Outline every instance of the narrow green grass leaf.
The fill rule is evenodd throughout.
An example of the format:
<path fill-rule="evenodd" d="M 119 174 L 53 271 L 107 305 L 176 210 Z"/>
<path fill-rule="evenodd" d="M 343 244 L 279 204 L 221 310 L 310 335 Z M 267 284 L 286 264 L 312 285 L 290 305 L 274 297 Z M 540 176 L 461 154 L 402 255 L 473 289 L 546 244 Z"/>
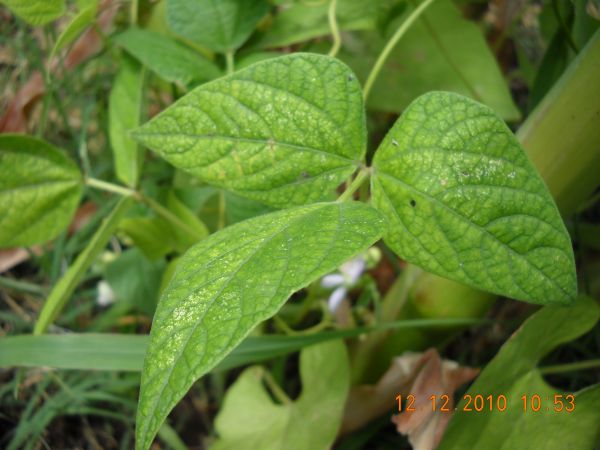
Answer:
<path fill-rule="evenodd" d="M 242 45 L 254 30 L 259 21 L 265 16 L 269 8 L 268 2 L 264 0 L 167 0 L 167 22 L 170 29 L 175 33 L 211 50 L 221 53 L 236 49 Z"/>
<path fill-rule="evenodd" d="M 78 167 L 60 150 L 44 141 L 25 135 L 2 134 L 0 138 L 0 247 L 26 246 L 43 243 L 55 237 L 68 226 L 77 206 L 82 192 L 82 179 Z"/>
<path fill-rule="evenodd" d="M 212 62 L 202 55 L 188 47 L 166 36 L 147 30 L 132 27 L 113 38 L 116 43 L 121 46 L 130 54 L 148 68 L 166 81 L 179 83 L 185 87 L 195 83 L 211 80 L 221 75 L 220 69 Z"/>
<path fill-rule="evenodd" d="M 391 224 L 384 241 L 401 257 L 434 273 L 485 290 L 517 299 L 541 304 L 573 302 L 577 292 L 574 260 L 570 239 L 551 196 L 516 139 L 505 124 L 487 107 L 457 94 L 434 92 L 420 97 L 411 104 L 387 135 L 374 157 L 374 175 L 372 179 L 372 197 L 374 206 L 384 214 Z"/>
<path fill-rule="evenodd" d="M 6 5 L 13 13 L 32 25 L 43 25 L 62 16 L 65 11 L 65 0 L 0 0 L 0 2 Z"/>
<path fill-rule="evenodd" d="M 62 310 L 70 298 L 78 284 L 88 269 L 95 259 L 102 251 L 113 234 L 117 226 L 120 219 L 130 206 L 132 201 L 129 197 L 123 197 L 117 204 L 111 213 L 103 221 L 100 227 L 96 232 L 86 247 L 78 256 L 75 261 L 68 269 L 53 288 L 49 296 L 43 306 L 39 317 L 34 329 L 34 334 L 42 334 L 55 319 Z"/>
<path fill-rule="evenodd" d="M 83 8 L 74 16 L 66 27 L 58 37 L 47 61 L 51 61 L 58 52 L 77 38 L 95 19 L 97 11 L 97 0 L 95 0 Z"/>
<path fill-rule="evenodd" d="M 305 348 L 300 354 L 300 374 L 302 391 L 296 401 L 280 404 L 274 402 L 264 383 L 265 371 L 263 367 L 255 366 L 245 370 L 227 392 L 221 410 L 215 420 L 215 429 L 219 436 L 218 440 L 211 446 L 211 450 L 236 450 L 242 448 L 251 448 L 265 450 L 291 449 L 298 450 L 329 450 L 334 443 L 342 418 L 350 384 L 349 365 L 346 347 L 342 341 L 333 341 Z"/>
<path fill-rule="evenodd" d="M 115 78 L 109 97 L 109 125 L 108 129 L 115 167 L 115 173 L 118 179 L 130 187 L 136 187 L 138 182 L 142 155 L 137 143 L 129 135 L 129 130 L 139 126 L 143 94 L 143 68 L 135 61 L 124 56 L 120 62 L 120 69 Z"/>
<path fill-rule="evenodd" d="M 479 394 L 492 397 L 494 401 L 491 412 L 487 400 L 485 413 L 462 411 L 465 401 L 459 404 L 440 445 L 438 450 L 449 450 L 469 448 L 483 448 L 491 450 L 505 450 L 518 448 L 555 450 L 568 449 L 590 450 L 596 448 L 598 428 L 600 421 L 600 383 L 573 394 L 574 409 L 572 411 L 568 393 L 550 386 L 543 378 L 537 365 L 541 359 L 558 346 L 575 339 L 594 327 L 600 317 L 600 308 L 595 300 L 583 297 L 570 307 L 548 306 L 531 316 L 515 334 L 507 341 L 468 391 L 472 398 Z M 503 395 L 506 400 L 506 408 L 503 412 L 496 407 L 496 399 Z M 527 396 L 527 408 L 524 412 L 523 395 Z M 539 396 L 539 405 L 531 401 L 535 395 Z"/>
<path fill-rule="evenodd" d="M 260 322 L 272 316 L 293 293 L 332 270 L 379 239 L 383 231 L 383 218 L 373 209 L 361 203 L 325 203 L 290 209 L 254 218 L 227 228 L 198 243 L 183 256 L 173 278 L 161 297 L 153 323 L 150 342 L 143 369 L 137 420 L 136 440 L 139 448 L 144 450 L 149 447 L 156 432 L 170 411 L 196 380 L 214 367 Z"/>
<path fill-rule="evenodd" d="M 212 185 L 228 189 L 271 206 L 284 207 L 324 200 L 360 165 L 366 150 L 366 126 L 360 86 L 347 66 L 335 59 L 319 55 L 297 53 L 260 62 L 231 75 L 200 86 L 133 133 L 134 138 L 155 151 L 173 165 Z"/>
<path fill-rule="evenodd" d="M 6 336 L 0 339 L 0 368 L 21 367 L 50 367 L 58 369 L 116 371 L 141 371 L 145 354 L 150 336 L 101 333 L 69 333 L 65 334 L 28 335 Z M 335 339 L 356 337 L 363 334 L 384 329 L 400 329 L 433 328 L 443 326 L 464 326 L 480 324 L 481 320 L 465 319 L 437 319 L 433 320 L 406 320 L 382 324 L 367 328 L 356 328 L 303 335 L 287 336 L 251 336 L 246 338 L 212 370 L 226 370 L 290 354 L 308 346 Z"/>

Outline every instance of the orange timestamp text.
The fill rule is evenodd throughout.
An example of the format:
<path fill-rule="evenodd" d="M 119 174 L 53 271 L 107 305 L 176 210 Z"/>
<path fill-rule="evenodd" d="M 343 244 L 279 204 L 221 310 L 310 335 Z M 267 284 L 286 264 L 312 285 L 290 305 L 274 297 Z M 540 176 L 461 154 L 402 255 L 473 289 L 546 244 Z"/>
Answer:
<path fill-rule="evenodd" d="M 556 394 L 552 396 L 544 396 L 537 394 L 529 395 L 525 394 L 520 397 L 520 401 L 509 402 L 506 396 L 502 394 L 498 395 L 468 394 L 463 395 L 461 404 L 456 407 L 452 407 L 452 398 L 449 394 L 432 395 L 427 399 L 421 399 L 411 393 L 404 396 L 399 394 L 396 398 L 399 412 L 415 412 L 419 409 L 428 408 L 432 411 L 447 412 L 457 411 L 470 412 L 504 412 L 509 409 L 518 408 L 524 412 L 539 412 L 543 411 L 560 413 L 564 412 L 569 413 L 575 411 L 575 396 L 571 394 Z"/>

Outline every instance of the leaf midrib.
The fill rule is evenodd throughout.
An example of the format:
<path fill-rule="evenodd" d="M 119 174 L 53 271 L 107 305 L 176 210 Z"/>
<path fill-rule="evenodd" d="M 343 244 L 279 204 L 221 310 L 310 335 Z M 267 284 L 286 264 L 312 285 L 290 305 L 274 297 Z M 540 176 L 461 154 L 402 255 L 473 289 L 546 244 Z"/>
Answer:
<path fill-rule="evenodd" d="M 199 140 L 206 140 L 217 139 L 226 141 L 230 141 L 238 143 L 250 143 L 262 145 L 275 145 L 284 147 L 288 147 L 293 149 L 326 156 L 331 158 L 338 159 L 353 165 L 358 164 L 359 160 L 354 160 L 341 155 L 312 147 L 280 141 L 273 139 L 264 139 L 243 137 L 229 136 L 217 134 L 210 135 L 206 134 L 201 134 L 177 132 L 145 132 L 131 133 L 142 138 L 145 136 L 159 136 L 163 137 L 178 136 L 187 137 Z M 188 149 L 182 152 L 165 152 L 163 149 L 160 153 L 168 155 L 187 153 L 192 150 Z M 211 162 L 199 167 L 205 167 L 214 163 Z"/>

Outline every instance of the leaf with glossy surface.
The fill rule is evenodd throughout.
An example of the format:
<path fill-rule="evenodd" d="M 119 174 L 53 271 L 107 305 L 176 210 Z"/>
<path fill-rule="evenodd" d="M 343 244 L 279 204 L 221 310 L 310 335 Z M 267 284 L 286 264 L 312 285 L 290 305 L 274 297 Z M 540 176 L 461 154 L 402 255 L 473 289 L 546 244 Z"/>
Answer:
<path fill-rule="evenodd" d="M 63 15 L 65 10 L 65 0 L 1 0 L 0 2 L 6 5 L 13 13 L 32 25 L 43 25 Z"/>
<path fill-rule="evenodd" d="M 137 144 L 129 135 L 129 130 L 139 126 L 143 93 L 143 68 L 135 61 L 125 56 L 120 62 L 120 69 L 115 78 L 109 97 L 109 136 L 114 159 L 115 171 L 117 178 L 128 186 L 134 187 L 138 184 L 142 153 Z"/>
<path fill-rule="evenodd" d="M 236 49 L 242 45 L 254 30 L 259 21 L 267 14 L 269 6 L 266 0 L 167 0 L 167 22 L 170 29 L 175 33 L 211 50 L 222 53 Z"/>
<path fill-rule="evenodd" d="M 183 256 L 169 285 L 161 297 L 154 320 L 142 377 L 136 432 L 138 447 L 143 450 L 148 448 L 154 435 L 169 412 L 194 382 L 218 363 L 260 322 L 272 316 L 293 293 L 337 267 L 379 239 L 383 229 L 382 217 L 369 206 L 358 203 L 325 203 L 290 209 L 254 218 L 227 228 L 198 243 Z"/>
<path fill-rule="evenodd" d="M 373 205 L 387 216 L 391 226 L 385 240 L 397 254 L 433 273 L 485 290 L 517 299 L 537 303 L 569 303 L 575 298 L 577 289 L 574 262 L 570 239 L 550 194 L 514 136 L 505 124 L 488 107 L 456 94 L 435 92 L 422 96 L 413 102 L 389 132 L 374 157 L 374 175 L 372 179 Z"/>
<path fill-rule="evenodd" d="M 360 165 L 366 151 L 366 133 L 360 86 L 351 71 L 338 60 L 321 55 L 297 53 L 258 63 L 241 71 L 198 87 L 134 132 L 133 137 L 155 151 L 173 165 L 210 184 L 227 189 L 271 206 L 284 207 L 323 200 Z"/>
<path fill-rule="evenodd" d="M 211 80 L 220 76 L 221 72 L 215 64 L 202 55 L 188 47 L 166 36 L 154 32 L 141 29 L 132 27 L 114 38 L 114 41 L 145 66 L 166 81 L 179 83 L 185 87 L 195 83 Z"/>
<path fill-rule="evenodd" d="M 242 448 L 254 448 L 264 450 L 290 449 L 299 450 L 329 450 L 333 444 L 340 426 L 350 382 L 348 355 L 343 341 L 333 341 L 305 348 L 300 354 L 300 374 L 302 391 L 297 400 L 289 403 L 279 404 L 274 403 L 264 384 L 265 368 L 257 366 L 245 370 L 227 392 L 220 412 L 215 420 L 215 429 L 220 438 L 211 446 L 211 450 L 236 450 Z"/>
<path fill-rule="evenodd" d="M 494 401 L 501 395 L 507 399 L 506 410 L 501 411 L 494 407 L 490 412 L 486 404 L 485 413 L 462 412 L 464 401 L 459 404 L 458 409 L 451 421 L 438 450 L 449 450 L 469 448 L 483 448 L 491 450 L 505 450 L 517 448 L 541 448 L 550 450 L 569 449 L 592 450 L 597 442 L 598 424 L 600 420 L 600 385 L 595 385 L 574 393 L 575 408 L 570 413 L 570 400 L 565 397 L 569 394 L 549 386 L 542 376 L 542 370 L 536 367 L 541 359 L 558 346 L 574 339 L 591 329 L 597 322 L 600 316 L 600 308 L 594 300 L 587 298 L 579 298 L 573 307 L 548 306 L 531 316 L 513 336 L 509 339 L 471 387 L 468 393 L 474 398 L 476 394 L 491 395 Z M 540 411 L 531 410 L 531 399 L 535 394 L 540 397 Z M 527 395 L 529 404 L 526 413 L 523 409 L 522 395 Z"/>
<path fill-rule="evenodd" d="M 82 181 L 79 169 L 61 150 L 41 140 L 25 135 L 2 134 L 0 138 L 0 247 L 27 246 L 45 242 L 55 237 L 68 226 L 78 204 L 82 190 Z"/>

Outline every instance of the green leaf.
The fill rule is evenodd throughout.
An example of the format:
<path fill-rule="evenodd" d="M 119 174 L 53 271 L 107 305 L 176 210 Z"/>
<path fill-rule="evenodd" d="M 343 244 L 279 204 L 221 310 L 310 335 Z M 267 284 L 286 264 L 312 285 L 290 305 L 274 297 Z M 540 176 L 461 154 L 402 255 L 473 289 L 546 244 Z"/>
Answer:
<path fill-rule="evenodd" d="M 187 233 L 169 223 L 166 224 L 171 228 L 171 237 L 174 241 L 174 248 L 181 252 L 185 251 L 200 239 L 203 239 L 209 235 L 209 231 L 205 224 L 179 199 L 173 190 L 170 190 L 167 197 L 167 205 L 169 210 L 194 232 L 193 234 Z"/>
<path fill-rule="evenodd" d="M 461 11 L 450 1 L 438 1 L 433 3 L 411 27 L 403 37 L 401 43 L 394 48 L 371 90 L 367 105 L 371 109 L 400 113 L 418 96 L 433 90 L 446 90 L 468 96 L 489 106 L 505 120 L 518 120 L 521 114 L 513 101 L 505 80 L 479 26 L 464 19 Z M 350 51 L 342 51 L 339 56 L 356 72 L 361 81 L 366 79 L 377 57 L 387 41 L 388 35 L 383 36 L 377 32 L 362 33 L 359 45 Z M 401 17 L 392 23 L 389 29 L 392 34 L 414 9 L 409 1 L 409 6 Z"/>
<path fill-rule="evenodd" d="M 570 240 L 560 216 L 544 183 L 533 167 L 516 139 L 505 124 L 487 107 L 457 94 L 434 92 L 420 97 L 412 103 L 392 128 L 375 154 L 372 187 L 373 205 L 387 217 L 391 226 L 384 241 L 401 257 L 434 273 L 485 290 L 517 299 L 537 303 L 569 303 L 575 298 L 577 289 L 574 261 Z"/>
<path fill-rule="evenodd" d="M 1 134 L 0 139 L 0 247 L 28 246 L 45 242 L 55 237 L 68 226 L 78 204 L 82 190 L 82 180 L 78 167 L 60 150 L 44 141 L 25 135 Z"/>
<path fill-rule="evenodd" d="M 38 319 L 35 325 L 34 334 L 42 334 L 55 319 L 65 306 L 84 275 L 95 259 L 102 251 L 113 234 L 122 216 L 131 205 L 131 199 L 127 197 L 123 197 L 117 204 L 111 212 L 103 221 L 101 225 L 83 251 L 77 257 L 75 261 L 68 269 L 53 288 L 49 296 L 43 306 Z"/>
<path fill-rule="evenodd" d="M 161 278 L 167 263 L 162 259 L 152 262 L 145 258 L 141 251 L 135 247 L 122 253 L 106 267 L 105 278 L 114 292 L 116 302 L 135 306 L 140 311 L 150 316 L 154 314 L 157 302 Z"/>
<path fill-rule="evenodd" d="M 188 47 L 166 36 L 153 32 L 132 27 L 114 38 L 115 43 L 121 46 L 135 58 L 166 81 L 179 83 L 184 86 L 188 86 L 200 82 L 211 80 L 220 76 L 221 72 L 215 64 L 202 55 Z"/>
<path fill-rule="evenodd" d="M 383 231 L 383 222 L 378 213 L 367 205 L 356 203 L 326 203 L 295 208 L 261 216 L 229 227 L 196 244 L 181 258 L 174 276 L 159 302 L 151 333 L 151 339 L 143 370 L 137 421 L 137 442 L 140 449 L 145 450 L 168 413 L 194 382 L 218 363 L 260 322 L 272 316 L 294 292 L 332 270 L 376 241 Z"/>
<path fill-rule="evenodd" d="M 279 404 L 274 403 L 263 381 L 265 377 L 265 369 L 257 365 L 245 370 L 227 392 L 221 411 L 215 420 L 215 429 L 220 438 L 211 446 L 211 450 L 236 450 L 242 448 L 254 448 L 264 450 L 290 449 L 299 450 L 329 450 L 334 442 L 340 425 L 350 384 L 348 356 L 343 341 L 333 341 L 306 348 L 300 354 L 300 372 L 302 391 L 298 399 L 294 402 Z"/>
<path fill-rule="evenodd" d="M 463 402 L 458 405 L 458 411 L 452 419 L 438 450 L 446 450 L 470 448 L 501 449 L 527 448 L 591 450 L 595 447 L 600 419 L 600 384 L 574 393 L 575 410 L 568 412 L 563 408 L 569 405 L 563 392 L 552 387 L 543 379 L 541 370 L 536 367 L 539 361 L 556 347 L 576 338 L 592 328 L 600 318 L 600 308 L 596 302 L 588 298 L 579 298 L 575 305 L 569 308 L 554 306 L 545 307 L 530 317 L 516 333 L 508 340 L 467 392 L 474 397 L 478 394 L 490 395 L 495 399 L 502 394 L 507 400 L 506 410 L 502 412 L 494 408 L 483 413 L 462 412 Z M 523 395 L 527 396 L 530 405 L 532 396 L 539 395 L 541 404 L 540 411 L 523 410 Z M 554 411 L 555 406 L 560 409 L 560 403 L 554 404 L 554 395 L 562 395 L 563 411 Z"/>
<path fill-rule="evenodd" d="M 126 217 L 121 220 L 119 224 L 119 230 L 123 231 L 128 237 L 132 239 L 136 247 L 140 249 L 148 259 L 153 260 L 165 255 L 173 250 L 173 244 L 170 238 L 170 233 L 171 229 L 165 221 L 157 217 Z"/>
<path fill-rule="evenodd" d="M 175 33 L 211 50 L 222 53 L 239 48 L 247 39 L 254 30 L 259 21 L 268 13 L 269 4 L 264 0 L 167 0 L 167 22 L 170 29 Z"/>
<path fill-rule="evenodd" d="M 63 15 L 65 10 L 65 0 L 1 0 L 0 2 L 6 5 L 13 13 L 32 25 L 43 25 Z"/>
<path fill-rule="evenodd" d="M 320 55 L 296 53 L 262 62 L 228 76 L 200 86 L 133 133 L 134 138 L 155 151 L 173 165 L 210 184 L 230 190 L 277 208 L 303 204 L 325 199 L 361 164 L 366 148 L 365 119 L 360 86 L 352 73 L 346 66 L 335 59 Z"/>
<path fill-rule="evenodd" d="M 279 10 L 269 27 L 264 31 L 257 44 L 260 48 L 269 48 L 282 47 L 301 42 L 317 37 L 330 34 L 331 30 L 328 19 L 329 0 L 312 2 L 296 1 L 289 2 Z M 336 11 L 337 26 L 342 30 L 355 30 L 374 29 L 377 23 L 377 14 L 379 10 L 379 1 L 350 0 L 338 0 Z"/>
<path fill-rule="evenodd" d="M 57 39 L 48 59 L 50 62 L 56 54 L 58 52 L 67 45 L 74 41 L 95 19 L 97 11 L 97 1 L 90 1 L 90 4 L 81 9 L 71 20 L 64 30 L 61 33 Z"/>
<path fill-rule="evenodd" d="M 142 153 L 137 144 L 129 135 L 129 130 L 139 126 L 143 93 L 143 81 L 144 77 L 142 67 L 136 62 L 128 58 L 121 58 L 120 67 L 109 95 L 109 136 L 114 159 L 116 177 L 128 186 L 135 187 L 138 183 Z"/>

